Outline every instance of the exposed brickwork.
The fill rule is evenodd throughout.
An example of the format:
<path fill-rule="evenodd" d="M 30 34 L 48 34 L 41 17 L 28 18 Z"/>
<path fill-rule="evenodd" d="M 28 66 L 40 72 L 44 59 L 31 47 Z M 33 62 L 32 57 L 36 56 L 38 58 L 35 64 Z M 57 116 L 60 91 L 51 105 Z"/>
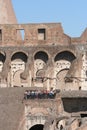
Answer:
<path fill-rule="evenodd" d="M 37 44 L 41 45 L 45 44 L 50 45 L 68 45 L 75 44 L 79 44 L 83 43 L 82 44 L 86 43 L 86 36 L 87 34 L 85 29 L 85 31 L 82 35 L 81 37 L 77 38 L 72 38 L 69 36 L 65 34 L 64 33 L 60 23 L 50 23 L 48 24 L 28 24 L 24 25 L 26 24 L 8 25 L 0 25 L 0 27 L 2 30 L 3 37 L 2 38 L 2 44 L 12 45 L 16 46 L 14 45 L 34 45 L 32 44 L 37 45 Z M 38 29 L 40 29 L 43 28 L 46 30 L 46 40 L 38 40 Z M 24 30 L 25 35 L 24 36 L 24 41 L 17 40 L 17 30 Z"/>
<path fill-rule="evenodd" d="M 82 70 L 81 72 L 83 64 L 82 60 L 83 52 L 82 47 L 84 50 L 84 54 L 86 51 L 86 45 L 84 41 L 85 40 L 81 41 L 82 36 L 87 35 L 86 34 L 86 31 L 76 42 L 73 42 L 74 38 L 70 38 L 69 36 L 65 35 L 62 28 L 60 23 L 54 24 L 56 23 L 52 23 L 48 24 L 29 24 L 23 25 L 25 24 L 7 25 L 0 25 L 1 29 L 2 36 L 0 44 L 1 48 L 1 53 L 5 58 L 5 62 L 3 65 L 1 75 L 3 81 L 3 77 L 9 80 L 8 86 L 15 86 L 9 84 L 13 81 L 11 81 L 11 77 L 8 77 L 8 73 L 11 72 L 11 65 L 12 61 L 11 58 L 17 53 L 22 55 L 26 55 L 27 61 L 28 62 L 24 63 L 21 60 L 21 63 L 25 65 L 26 64 L 25 70 L 24 69 L 19 73 L 23 73 L 21 75 L 22 82 L 26 83 L 26 87 L 27 85 L 27 84 L 35 86 L 34 81 L 33 83 L 32 77 L 34 79 L 38 70 L 42 69 L 42 72 L 40 72 L 37 74 L 43 73 L 43 77 L 48 77 L 47 81 L 51 78 L 51 79 L 55 79 L 58 73 L 61 70 L 66 68 L 69 69 L 67 76 L 71 77 L 79 77 L 80 74 L 81 76 Z M 44 59 L 36 60 L 35 61 L 34 57 L 38 52 L 42 52 L 42 56 L 44 52 L 46 57 L 47 54 L 48 59 L 47 63 L 43 62 Z M 38 40 L 38 29 L 42 29 L 43 27 L 46 31 L 46 40 Z M 24 39 L 25 40 L 17 40 L 17 30 L 22 30 L 23 28 L 25 32 Z M 62 53 L 67 53 L 63 55 L 66 55 L 65 59 L 67 58 L 67 63 L 65 63 L 64 59 L 61 59 L 59 64 L 59 60 L 55 61 L 55 58 Z M 74 88 L 69 88 L 78 90 L 80 85 L 80 81 L 79 84 L 75 80 L 75 78 L 72 79 L 75 81 L 74 85 L 76 87 Z M 56 87 L 55 82 L 54 84 L 55 81 L 50 80 L 48 87 L 49 87 L 49 84 L 52 87 Z M 77 59 L 73 61 L 72 64 L 68 60 L 70 60 L 70 57 L 72 57 Z M 61 85 L 64 86 L 62 89 L 69 89 L 68 85 L 66 88 L 65 87 L 65 83 Z M 39 69 L 35 68 L 36 65 L 34 64 L 38 64 Z M 40 86 L 47 86 L 47 82 L 42 85 Z M 40 64 L 44 64 L 45 65 L 41 67 Z M 56 36 L 57 33 L 61 35 Z M 68 58 L 68 55 L 72 55 L 71 56 Z M 53 73 L 54 73 L 53 77 L 51 76 L 52 74 Z M 73 84 L 72 83 L 70 84 L 69 82 L 69 86 Z M 68 67 L 67 64 L 70 64 Z M 65 81 L 61 81 L 61 83 L 63 82 Z M 21 86 L 21 84 L 17 86 Z M 15 65 L 18 64 L 17 62 Z M 21 55 L 20 58 L 22 58 Z M 30 67 L 31 69 L 31 70 L 29 69 Z M 60 85 L 59 89 L 61 87 Z M 77 68 L 78 66 L 78 70 Z M 49 77 L 48 75 L 49 73 Z"/>
<path fill-rule="evenodd" d="M 51 23 L 29 24 L 17 24 L 17 22 L 12 5 L 11 0 L 0 0 L 0 11 L 1 9 L 0 16 L 0 87 L 2 87 L 0 90 L 0 130 L 30 130 L 34 126 L 38 124 L 44 126 L 44 130 L 60 130 L 64 129 L 69 130 L 87 130 L 87 119 L 82 117 L 87 117 L 87 104 L 86 106 L 87 98 L 87 93 L 81 90 L 87 90 L 87 27 L 80 37 L 73 38 L 64 33 L 61 23 Z M 53 89 L 58 91 L 60 90 L 61 92 L 57 94 L 55 99 L 39 99 L 23 100 L 24 92 L 26 89 L 30 90 L 34 89 L 35 90 L 48 90 Z"/>
<path fill-rule="evenodd" d="M 24 106 L 22 102 L 24 90 L 22 89 L 18 89 L 14 88 L 14 89 L 9 88 L 5 89 L 7 88 L 3 89 L 5 88 L 1 89 L 0 90 L 0 117 L 1 115 L 0 122 L 0 130 L 3 130 L 1 129 L 5 130 L 9 129 L 10 130 L 14 130 L 18 129 L 19 125 L 19 121 L 20 123 L 22 116 L 23 118 L 24 110 Z"/>

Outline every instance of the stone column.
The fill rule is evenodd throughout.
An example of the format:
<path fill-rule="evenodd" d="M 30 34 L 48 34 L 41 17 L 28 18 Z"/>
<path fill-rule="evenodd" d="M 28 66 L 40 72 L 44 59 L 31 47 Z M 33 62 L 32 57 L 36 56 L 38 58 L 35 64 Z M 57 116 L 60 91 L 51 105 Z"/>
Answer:
<path fill-rule="evenodd" d="M 26 80 L 27 84 L 28 82 L 29 87 L 31 87 L 31 65 L 32 67 L 31 60 L 31 55 L 29 55 L 27 61 L 25 65 L 25 69 L 23 73 L 21 73 L 20 77 L 22 78 L 20 79 Z"/>
<path fill-rule="evenodd" d="M 48 77 L 47 82 L 47 89 L 50 90 L 52 82 L 53 72 L 53 65 L 52 58 L 49 58 L 48 63 L 46 69 L 47 67 L 46 72 L 46 77 Z"/>

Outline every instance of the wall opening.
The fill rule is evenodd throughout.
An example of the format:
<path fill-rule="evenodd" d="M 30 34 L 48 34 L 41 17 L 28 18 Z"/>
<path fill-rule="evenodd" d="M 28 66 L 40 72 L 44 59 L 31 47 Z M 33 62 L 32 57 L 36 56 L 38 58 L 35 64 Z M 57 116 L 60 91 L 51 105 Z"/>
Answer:
<path fill-rule="evenodd" d="M 0 41 L 2 41 L 2 30 L 0 28 Z"/>
<path fill-rule="evenodd" d="M 18 29 L 16 30 L 17 32 L 17 40 L 24 40 L 25 36 L 25 32 L 24 29 Z"/>
<path fill-rule="evenodd" d="M 80 115 L 82 119 L 83 118 L 87 117 L 87 114 L 82 114 Z"/>
<path fill-rule="evenodd" d="M 65 113 L 66 112 L 71 113 L 75 112 L 73 113 L 78 112 L 86 112 L 87 110 L 87 104 L 86 106 L 87 102 L 87 98 L 62 98 L 63 105 Z M 81 116 L 83 116 L 87 115 L 85 114 L 83 115 Z M 78 104 L 78 105 L 77 106 L 77 104 Z"/>
<path fill-rule="evenodd" d="M 0 53 L 0 73 L 2 71 L 3 65 L 5 61 L 6 57 L 6 56 Z"/>
<path fill-rule="evenodd" d="M 41 77 L 45 77 L 45 73 L 44 69 L 48 61 L 48 57 L 47 53 L 43 52 L 44 51 L 40 51 L 36 53 L 34 57 L 34 77 L 36 80 L 34 83 L 34 85 L 39 87 L 43 87 L 43 78 Z"/>
<path fill-rule="evenodd" d="M 35 60 L 40 59 L 44 61 L 46 64 L 48 60 L 48 56 L 47 53 L 40 51 L 36 53 L 34 57 Z"/>
<path fill-rule="evenodd" d="M 44 125 L 40 124 L 38 124 L 33 126 L 28 130 L 43 130 Z"/>
<path fill-rule="evenodd" d="M 20 30 L 21 36 L 22 36 L 22 40 L 24 40 L 25 36 L 25 31 L 24 30 Z"/>
<path fill-rule="evenodd" d="M 27 62 L 27 58 L 28 58 L 26 54 L 22 52 L 17 52 L 11 57 L 11 61 L 15 60 L 20 59 L 25 62 Z"/>
<path fill-rule="evenodd" d="M 81 90 L 81 86 L 79 86 L 79 90 Z"/>
<path fill-rule="evenodd" d="M 0 61 L 4 63 L 6 58 L 6 56 L 0 53 Z"/>
<path fill-rule="evenodd" d="M 24 82 L 21 82 L 25 80 L 22 80 L 21 75 L 21 73 L 23 73 L 25 69 L 26 65 L 27 59 L 28 58 L 26 54 L 22 52 L 17 52 L 14 54 L 13 55 L 11 58 L 11 75 L 10 79 L 11 81 L 11 85 L 10 86 L 18 87 L 22 85 L 23 85 Z"/>
<path fill-rule="evenodd" d="M 46 40 L 46 30 L 44 29 L 38 29 L 38 40 Z"/>
<path fill-rule="evenodd" d="M 55 56 L 54 60 L 55 62 L 60 60 L 63 59 L 61 60 L 66 60 L 70 62 L 71 62 L 76 58 L 73 53 L 72 53 L 68 51 L 64 51 L 59 53 Z"/>

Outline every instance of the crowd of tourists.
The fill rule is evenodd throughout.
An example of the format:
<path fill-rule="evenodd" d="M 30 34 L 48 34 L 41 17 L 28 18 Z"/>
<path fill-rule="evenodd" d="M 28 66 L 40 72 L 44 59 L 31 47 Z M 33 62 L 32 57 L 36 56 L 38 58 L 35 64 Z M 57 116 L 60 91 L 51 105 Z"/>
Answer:
<path fill-rule="evenodd" d="M 24 93 L 24 99 L 37 99 L 35 98 L 40 99 L 46 99 L 50 98 L 51 99 L 55 98 L 56 94 L 56 91 L 54 90 L 49 90 L 51 91 L 45 90 L 26 90 Z"/>

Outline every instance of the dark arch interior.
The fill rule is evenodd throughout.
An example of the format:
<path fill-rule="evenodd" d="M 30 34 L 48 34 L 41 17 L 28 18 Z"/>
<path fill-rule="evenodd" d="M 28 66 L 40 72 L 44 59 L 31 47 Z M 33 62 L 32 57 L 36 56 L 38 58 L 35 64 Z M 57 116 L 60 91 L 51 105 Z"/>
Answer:
<path fill-rule="evenodd" d="M 56 55 L 55 59 L 54 60 L 55 62 L 62 59 L 65 60 L 67 60 L 71 62 L 76 58 L 73 53 L 72 53 L 68 51 L 63 51 L 65 52 L 62 52 Z"/>
<path fill-rule="evenodd" d="M 15 60 L 16 59 L 20 59 L 25 62 L 27 62 L 27 55 L 22 52 L 18 52 L 16 53 L 12 56 L 11 61 Z"/>
<path fill-rule="evenodd" d="M 37 59 L 41 59 L 42 60 L 46 63 L 48 60 L 48 56 L 45 52 L 39 51 L 41 52 L 37 52 L 34 57 L 35 61 Z"/>
<path fill-rule="evenodd" d="M 42 124 L 38 124 L 33 126 L 28 130 L 43 130 L 43 125 Z"/>
<path fill-rule="evenodd" d="M 0 53 L 0 62 L 1 60 L 4 64 L 6 57 L 2 54 Z"/>

